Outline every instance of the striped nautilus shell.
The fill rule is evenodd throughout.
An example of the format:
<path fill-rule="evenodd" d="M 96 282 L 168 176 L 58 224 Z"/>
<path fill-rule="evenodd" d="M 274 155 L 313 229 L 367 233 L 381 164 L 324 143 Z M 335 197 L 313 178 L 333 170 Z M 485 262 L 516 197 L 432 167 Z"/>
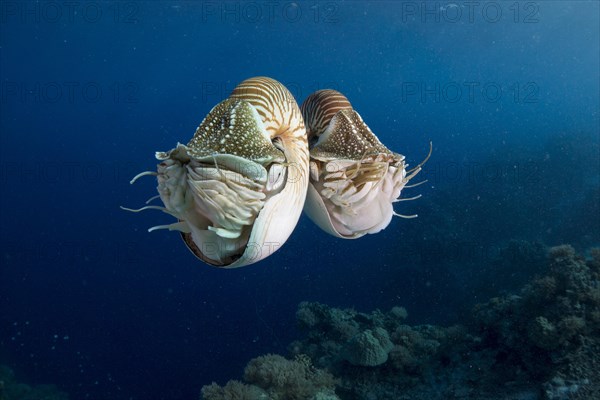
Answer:
<path fill-rule="evenodd" d="M 306 126 L 310 149 L 310 176 L 305 211 L 310 218 L 325 231 L 337 237 L 348 239 L 354 239 L 369 234 L 377 233 L 388 226 L 393 216 L 406 217 L 414 217 L 417 215 L 402 215 L 395 212 L 393 206 L 395 202 L 415 199 L 419 197 L 400 199 L 401 191 L 413 177 L 417 175 L 428 158 L 411 170 L 406 170 L 405 156 L 393 152 L 383 145 L 358 114 L 344 95 L 337 91 L 328 89 L 318 91 L 310 95 L 303 103 L 301 109 Z"/>
<path fill-rule="evenodd" d="M 255 77 L 244 81 L 236 87 L 228 98 L 215 106 L 204 119 L 187 145 L 179 144 L 169 152 L 157 152 L 156 157 L 160 162 L 157 172 L 144 172 L 135 177 L 132 182 L 143 175 L 156 175 L 158 180 L 158 193 L 165 207 L 147 206 L 135 211 L 158 208 L 179 220 L 171 225 L 157 226 L 149 230 L 166 229 L 179 231 L 187 247 L 202 261 L 217 267 L 234 268 L 252 264 L 270 255 L 286 241 L 296 226 L 304 205 L 308 182 L 309 157 L 306 131 L 298 105 L 291 94 L 281 83 L 267 77 Z"/>

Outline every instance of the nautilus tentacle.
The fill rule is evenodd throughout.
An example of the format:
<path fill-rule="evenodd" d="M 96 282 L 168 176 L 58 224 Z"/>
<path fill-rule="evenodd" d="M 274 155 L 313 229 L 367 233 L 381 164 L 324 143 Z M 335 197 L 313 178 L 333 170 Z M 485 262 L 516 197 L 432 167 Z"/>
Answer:
<path fill-rule="evenodd" d="M 306 99 L 301 108 L 307 129 L 308 139 L 311 145 L 310 154 L 310 178 L 305 210 L 309 217 L 325 231 L 337 237 L 351 239 L 378 232 L 387 227 L 394 215 L 402 217 L 414 217 L 397 214 L 392 207 L 394 202 L 419 198 L 399 199 L 402 190 L 406 185 L 420 170 L 425 161 L 407 172 L 404 156 L 391 151 L 379 141 L 344 95 L 334 90 L 321 90 L 312 94 Z"/>
<path fill-rule="evenodd" d="M 308 179 L 308 147 L 304 125 L 299 108 L 290 92 L 281 83 L 269 78 L 257 77 L 246 80 L 236 87 L 229 98 L 215 106 L 204 119 L 187 145 L 179 144 L 169 152 L 157 152 L 158 166 L 158 191 L 164 207 L 143 207 L 161 209 L 179 220 L 174 224 L 154 227 L 180 231 L 186 245 L 197 257 L 209 264 L 220 267 L 231 268 L 252 264 L 270 255 L 287 240 L 297 223 L 305 201 Z"/>

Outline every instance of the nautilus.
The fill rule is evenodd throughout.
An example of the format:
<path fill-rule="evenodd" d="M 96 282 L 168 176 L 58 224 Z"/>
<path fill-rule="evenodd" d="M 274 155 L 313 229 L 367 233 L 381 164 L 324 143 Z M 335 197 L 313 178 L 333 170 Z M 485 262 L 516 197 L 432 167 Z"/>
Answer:
<path fill-rule="evenodd" d="M 134 178 L 132 182 L 145 175 L 157 176 L 159 197 L 165 206 L 147 206 L 137 210 L 158 209 L 176 218 L 178 222 L 168 225 L 156 226 L 149 230 L 164 229 L 179 231 L 185 243 L 194 255 L 210 265 L 225 268 L 241 267 L 260 261 L 282 246 L 294 229 L 302 212 L 308 184 L 309 152 L 304 122 L 299 108 L 291 93 L 279 82 L 265 77 L 256 77 L 245 80 L 236 87 L 228 98 L 218 104 L 209 112 L 186 145 L 179 143 L 171 151 L 155 153 L 160 162 L 156 171 L 143 172 Z"/>
<path fill-rule="evenodd" d="M 393 204 L 400 201 L 413 200 L 419 197 L 400 198 L 401 190 L 411 186 L 406 184 L 418 174 L 431 153 L 431 143 L 429 153 L 423 162 L 409 170 L 403 155 L 391 151 L 384 146 L 354 109 L 348 99 L 338 91 L 327 89 L 312 93 L 303 103 L 301 109 L 306 126 L 307 134 L 310 145 L 310 177 L 305 210 L 308 216 L 321 228 L 332 235 L 340 238 L 353 239 L 378 232 L 387 227 L 394 216 L 409 218 L 417 216 L 399 214 L 394 211 Z"/>
<path fill-rule="evenodd" d="M 157 176 L 159 194 L 146 202 L 159 198 L 164 206 L 148 205 L 139 209 L 123 208 L 135 212 L 151 209 L 160 210 L 177 219 L 174 223 L 151 227 L 149 231 L 164 229 L 178 231 L 189 250 L 197 257 L 208 264 L 223 268 L 234 268 L 252 264 L 269 256 L 286 242 L 297 224 L 303 209 L 314 222 L 325 231 L 339 238 L 352 239 L 378 232 L 388 226 L 393 216 L 409 217 L 395 212 L 393 206 L 396 202 L 418 198 L 400 198 L 401 192 L 419 172 L 431 153 L 417 166 L 409 170 L 403 155 L 391 151 L 379 141 L 344 95 L 334 90 L 320 90 L 309 96 L 300 109 L 291 93 L 280 83 L 270 78 L 256 77 L 245 80 L 236 87 L 228 98 L 219 103 L 208 113 L 186 145 L 179 143 L 171 151 L 155 153 L 159 163 L 156 171 L 143 172 L 134 177 L 131 183 L 146 175 Z"/>

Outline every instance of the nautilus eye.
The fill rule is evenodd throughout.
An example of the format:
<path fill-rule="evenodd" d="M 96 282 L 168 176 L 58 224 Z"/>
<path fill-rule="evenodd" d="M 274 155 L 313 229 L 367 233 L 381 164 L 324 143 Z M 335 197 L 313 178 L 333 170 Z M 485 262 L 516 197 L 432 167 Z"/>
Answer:
<path fill-rule="evenodd" d="M 379 141 L 352 106 L 345 96 L 334 90 L 321 90 L 312 94 L 306 99 L 301 108 L 307 129 L 308 139 L 311 144 L 310 155 L 310 178 L 305 210 L 308 216 L 325 231 L 337 237 L 351 239 L 378 232 L 387 227 L 394 215 L 407 218 L 413 217 L 394 212 L 393 204 L 405 200 L 411 200 L 419 197 L 401 199 L 400 194 L 410 180 L 417 175 L 427 158 L 413 169 L 407 170 L 404 156 L 391 151 Z"/>
<path fill-rule="evenodd" d="M 204 119 L 187 145 L 179 144 L 169 152 L 157 152 L 156 157 L 160 162 L 157 172 L 147 172 L 137 175 L 132 182 L 142 175 L 156 175 L 158 180 L 158 193 L 165 207 L 148 206 L 141 209 L 159 209 L 178 219 L 174 224 L 153 227 L 149 230 L 164 229 L 180 231 L 185 244 L 198 258 L 214 266 L 232 268 L 252 264 L 270 255 L 287 240 L 297 223 L 304 205 L 308 181 L 308 148 L 305 129 L 299 108 L 290 92 L 280 83 L 270 78 L 258 77 L 246 80 L 236 87 L 229 98 L 215 106 Z"/>

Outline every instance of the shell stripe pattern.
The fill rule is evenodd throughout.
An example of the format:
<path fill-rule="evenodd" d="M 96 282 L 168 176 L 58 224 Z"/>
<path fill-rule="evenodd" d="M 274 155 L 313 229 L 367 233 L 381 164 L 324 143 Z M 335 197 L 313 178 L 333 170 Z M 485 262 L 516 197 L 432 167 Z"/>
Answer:
<path fill-rule="evenodd" d="M 329 89 L 317 91 L 310 95 L 303 103 L 301 107 L 302 114 L 304 118 L 309 139 L 322 133 L 326 129 L 334 115 L 341 110 L 352 110 L 351 103 L 344 95 L 337 91 Z"/>
<path fill-rule="evenodd" d="M 283 142 L 281 147 L 289 165 L 288 172 L 290 181 L 295 182 L 302 180 L 306 184 L 293 186 L 295 190 L 302 190 L 302 192 L 296 192 L 294 198 L 295 203 L 288 206 L 293 207 L 303 207 L 308 177 L 304 171 L 308 171 L 309 157 L 308 147 L 305 127 L 302 115 L 295 99 L 288 89 L 276 80 L 266 77 L 254 77 L 241 82 L 231 93 L 230 98 L 240 99 L 248 102 L 256 109 L 263 122 L 265 129 L 273 139 L 278 138 Z M 295 151 L 285 151 L 291 148 Z"/>

